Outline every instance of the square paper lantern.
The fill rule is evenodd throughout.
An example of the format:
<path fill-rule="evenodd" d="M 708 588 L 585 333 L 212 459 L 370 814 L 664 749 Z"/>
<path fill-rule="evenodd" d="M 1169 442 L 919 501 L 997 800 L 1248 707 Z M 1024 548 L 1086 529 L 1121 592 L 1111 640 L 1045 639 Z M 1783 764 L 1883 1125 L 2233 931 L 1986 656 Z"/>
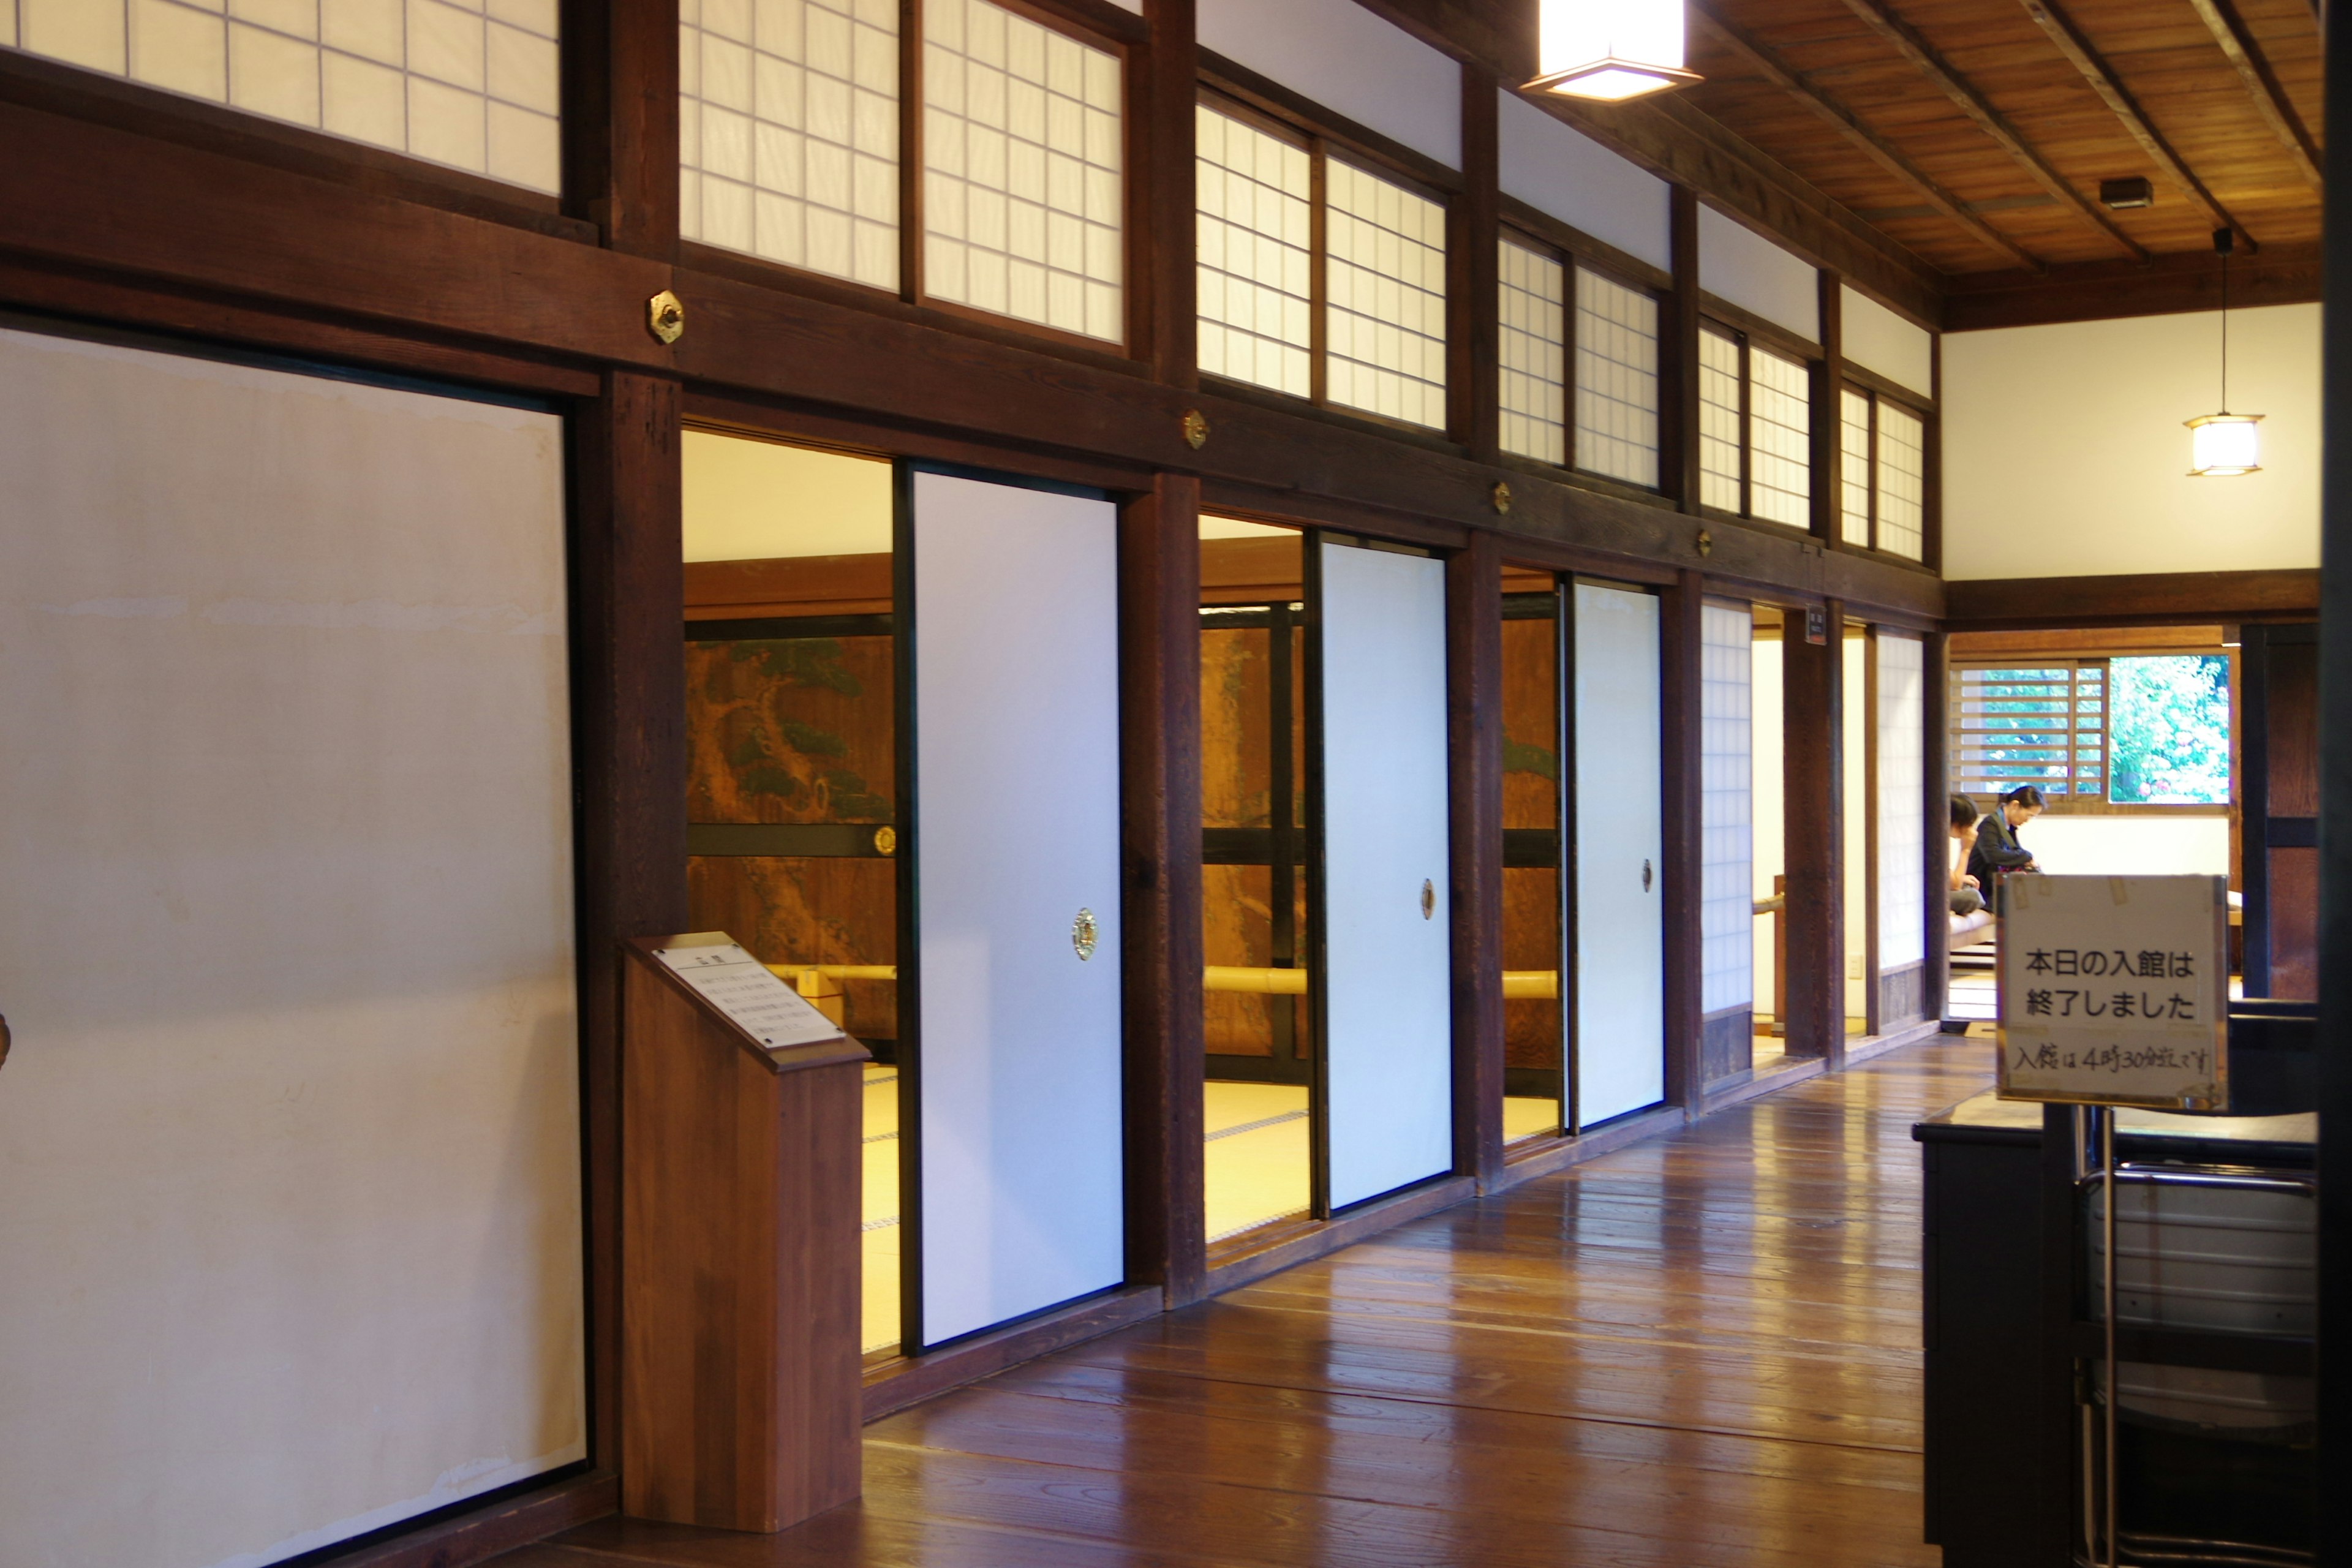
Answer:
<path fill-rule="evenodd" d="M 1681 0 L 1541 0 L 1538 77 L 1528 89 L 1603 101 L 1622 100 L 1701 79 L 1685 68 L 1685 21 Z"/>

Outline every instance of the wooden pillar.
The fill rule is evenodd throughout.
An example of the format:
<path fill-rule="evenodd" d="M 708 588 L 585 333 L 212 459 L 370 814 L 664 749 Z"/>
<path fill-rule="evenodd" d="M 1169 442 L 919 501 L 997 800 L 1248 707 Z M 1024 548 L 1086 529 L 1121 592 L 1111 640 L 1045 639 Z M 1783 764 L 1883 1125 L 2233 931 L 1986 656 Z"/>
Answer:
<path fill-rule="evenodd" d="M 1491 69 L 1466 62 L 1462 68 L 1462 191 L 1452 205 L 1453 229 L 1449 263 L 1450 325 L 1449 366 L 1454 437 L 1476 460 L 1493 462 L 1499 457 L 1499 172 L 1497 80 Z"/>
<path fill-rule="evenodd" d="M 1703 835 L 1701 805 L 1702 742 L 1701 700 L 1703 575 L 1686 569 L 1663 596 L 1661 622 L 1662 643 L 1663 906 L 1665 994 L 1666 1100 L 1669 1104 L 1696 1105 L 1704 1088 L 1700 1067 L 1703 959 Z"/>
<path fill-rule="evenodd" d="M 563 0 L 561 6 L 562 179 L 566 211 L 598 224 L 609 249 L 666 260 L 675 258 L 678 234 L 678 6 L 676 0 Z"/>
<path fill-rule="evenodd" d="M 1498 536 L 1480 530 L 1447 563 L 1448 725 L 1451 816 L 1452 949 L 1455 1171 L 1491 1187 L 1503 1170 L 1503 1110 L 1506 1038 L 1502 978 L 1503 756 L 1501 595 L 1502 547 Z"/>
<path fill-rule="evenodd" d="M 1810 522 L 1811 533 L 1832 548 L 1843 547 L 1843 441 L 1842 395 L 1844 386 L 1842 320 L 1843 283 L 1837 272 L 1824 268 L 1817 272 L 1818 311 L 1822 359 L 1811 367 L 1810 402 L 1810 458 L 1813 476 Z"/>
<path fill-rule="evenodd" d="M 1204 1294 L 1202 900 L 1198 510 L 1201 484 L 1190 476 L 1160 475 L 1151 490 L 1129 501 L 1121 512 L 1120 582 L 1123 923 L 1124 932 L 1127 1280 L 1129 1285 L 1161 1285 L 1171 1307 Z"/>
<path fill-rule="evenodd" d="M 1927 881 L 1926 970 L 1923 994 L 1924 1016 L 1938 1020 L 1948 1015 L 1949 947 L 1949 861 L 1952 847 L 1948 833 L 1948 798 L 1950 794 L 1948 637 L 1939 631 L 1923 637 L 1923 812 L 1928 824 L 1924 855 Z"/>
<path fill-rule="evenodd" d="M 1131 165 L 1139 174 L 1129 182 L 1128 216 L 1139 277 L 1130 293 L 1139 318 L 1136 322 L 1138 342 L 1147 345 L 1154 376 L 1164 384 L 1189 389 L 1197 385 L 1197 312 L 1195 108 L 1200 91 L 1194 0 L 1144 0 L 1150 37 L 1143 60 L 1130 136 Z"/>
<path fill-rule="evenodd" d="M 1789 1055 L 1826 1057 L 1833 1067 L 1842 1065 L 1844 1052 L 1844 950 L 1843 779 L 1843 605 L 1832 599 L 1818 610 L 1793 609 L 1784 644 L 1784 790 L 1787 810 L 1784 858 L 1788 884 L 1787 1046 Z M 1810 640 L 1814 616 L 1821 616 L 1822 643 Z"/>
<path fill-rule="evenodd" d="M 687 762 L 680 483 L 680 387 L 667 379 L 616 371 L 607 373 L 603 395 L 576 408 L 571 425 L 572 709 L 577 811 L 577 889 L 587 1246 L 591 1458 L 601 1468 L 618 1463 L 620 1185 L 620 942 L 626 937 L 685 931 L 688 925 L 686 881 Z"/>
<path fill-rule="evenodd" d="M 1698 238 L 1698 202 L 1695 190 L 1680 184 L 1671 187 L 1670 254 L 1673 286 L 1661 327 L 1667 351 L 1662 357 L 1661 414 L 1662 478 L 1685 514 L 1700 511 L 1701 473 L 1699 356 L 1701 290 Z"/>

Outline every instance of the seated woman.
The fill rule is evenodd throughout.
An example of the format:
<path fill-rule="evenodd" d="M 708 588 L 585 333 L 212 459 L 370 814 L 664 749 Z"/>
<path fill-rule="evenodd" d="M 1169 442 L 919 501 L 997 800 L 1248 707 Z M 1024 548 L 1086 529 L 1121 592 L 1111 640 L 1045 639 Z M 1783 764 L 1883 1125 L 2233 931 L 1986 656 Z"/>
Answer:
<path fill-rule="evenodd" d="M 1979 879 L 1969 872 L 1980 815 L 1970 797 L 1956 793 L 1949 797 L 1949 834 L 1957 848 L 1952 857 L 1949 876 L 1949 909 L 1952 915 L 1966 917 L 1986 908 Z"/>
<path fill-rule="evenodd" d="M 2018 837 L 2019 830 L 2045 809 L 2044 796 L 2035 785 L 2020 785 L 2001 795 L 1998 812 L 1985 816 L 1976 828 L 1976 839 L 1969 855 L 1968 872 L 1981 889 L 1993 888 L 1995 912 L 2001 912 L 1996 880 L 1998 873 L 2040 870 L 2032 854 L 2022 847 Z"/>

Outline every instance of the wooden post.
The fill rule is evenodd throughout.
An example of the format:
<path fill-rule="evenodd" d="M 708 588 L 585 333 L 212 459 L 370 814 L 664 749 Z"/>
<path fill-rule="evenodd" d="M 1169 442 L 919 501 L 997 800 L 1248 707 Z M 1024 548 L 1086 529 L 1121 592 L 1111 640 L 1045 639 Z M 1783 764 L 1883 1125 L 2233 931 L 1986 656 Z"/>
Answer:
<path fill-rule="evenodd" d="M 1832 548 L 1843 548 L 1843 374 L 1841 279 L 1837 272 L 1825 268 L 1817 271 L 1819 329 L 1822 357 L 1811 369 L 1810 404 L 1810 458 L 1813 477 L 1810 521 L 1811 533 Z"/>
<path fill-rule="evenodd" d="M 1466 62 L 1462 68 L 1463 188 L 1451 208 L 1454 217 L 1449 272 L 1451 321 L 1449 363 L 1454 437 L 1476 460 L 1493 462 L 1499 457 L 1499 277 L 1498 108 L 1496 78 L 1490 69 Z"/>
<path fill-rule="evenodd" d="M 1696 192 L 1686 185 L 1671 186 L 1670 249 L 1673 290 L 1663 303 L 1661 410 L 1662 478 L 1685 513 L 1696 514 L 1701 507 L 1700 379 L 1699 371 L 1701 288 L 1698 243 L 1699 216 Z"/>
<path fill-rule="evenodd" d="M 615 370 L 606 374 L 603 396 L 576 408 L 572 421 L 572 702 L 577 809 L 579 945 L 592 1460 L 603 1468 L 618 1464 L 621 1029 L 618 942 L 624 937 L 687 928 L 685 673 L 679 452 L 680 392 L 675 382 Z"/>
<path fill-rule="evenodd" d="M 1703 940 L 1701 780 L 1702 731 L 1700 698 L 1705 578 L 1686 569 L 1663 595 L 1661 717 L 1664 807 L 1663 836 L 1664 950 L 1665 973 L 1666 1102 L 1695 1106 L 1703 1091 L 1701 1067 Z"/>
<path fill-rule="evenodd" d="M 1843 811 L 1843 605 L 1832 599 L 1818 610 L 1793 608 L 1784 643 L 1784 795 L 1787 805 L 1784 864 L 1788 879 L 1787 1045 L 1789 1055 L 1825 1057 L 1832 1068 L 1842 1066 L 1844 1053 Z M 1822 615 L 1824 641 L 1811 643 L 1807 625 L 1815 614 Z"/>
<path fill-rule="evenodd" d="M 1449 770 L 1451 774 L 1451 889 L 1455 1170 L 1489 1188 L 1502 1174 L 1506 1037 L 1502 979 L 1503 728 L 1502 723 L 1502 546 L 1496 535 L 1481 530 L 1447 563 Z"/>
<path fill-rule="evenodd" d="M 1951 793 L 1948 706 L 1948 636 L 1937 631 L 1923 637 L 1923 811 L 1928 826 L 1925 846 L 1927 892 L 1923 1017 L 1940 1020 L 1948 1016 L 1950 948 L 1948 798 Z"/>
<path fill-rule="evenodd" d="M 653 955 L 669 938 L 636 938 L 624 966 L 626 1026 L 623 1508 L 631 1517 L 740 1531 L 776 1532 L 859 1495 L 862 1470 L 860 1355 L 862 1067 L 869 1054 L 853 1039 L 769 1050 L 734 1024 Z"/>
<path fill-rule="evenodd" d="M 1140 76 L 1131 145 L 1137 177 L 1129 181 L 1128 214 L 1139 285 L 1129 291 L 1138 300 L 1137 352 L 1149 354 L 1154 375 L 1164 384 L 1187 389 L 1197 385 L 1197 266 L 1195 246 L 1195 114 L 1200 87 L 1194 0 L 1145 0 L 1144 13 L 1151 33 Z"/>
<path fill-rule="evenodd" d="M 1122 731 L 1127 1153 L 1127 1283 L 1163 1286 L 1171 1308 L 1205 1294 L 1202 812 L 1198 479 L 1162 474 L 1152 490 L 1128 501 L 1121 513 Z"/>
<path fill-rule="evenodd" d="M 678 237 L 678 6 L 676 0 L 563 0 L 561 8 L 562 88 L 562 176 L 566 210 L 598 225 L 607 248 L 666 261 L 675 258 Z"/>

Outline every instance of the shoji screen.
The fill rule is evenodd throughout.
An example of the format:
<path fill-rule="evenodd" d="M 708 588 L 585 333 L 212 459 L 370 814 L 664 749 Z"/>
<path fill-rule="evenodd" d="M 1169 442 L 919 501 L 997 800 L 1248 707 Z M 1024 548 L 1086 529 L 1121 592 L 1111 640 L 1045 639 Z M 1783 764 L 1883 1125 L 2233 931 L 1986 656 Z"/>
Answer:
<path fill-rule="evenodd" d="M 1108 501 L 923 471 L 913 475 L 898 548 L 912 572 L 912 733 L 901 737 L 913 753 L 914 947 L 920 1027 L 913 1056 L 919 1109 L 920 1342 L 936 1343 L 1120 1283 L 1123 1273 L 1118 718 L 1116 508 Z"/>
<path fill-rule="evenodd" d="M 1848 1034 L 1865 1034 L 1874 981 L 1870 961 L 1870 846 L 1873 831 L 1867 751 L 1877 721 L 1871 707 L 1869 642 L 1866 627 L 1850 623 L 1843 630 L 1842 653 L 1844 700 L 1841 720 L 1844 794 L 1843 831 L 1844 962 L 1846 1025 Z"/>
<path fill-rule="evenodd" d="M 1929 811 L 1924 798 L 1924 645 L 1916 637 L 1882 630 L 1876 637 L 1876 777 L 1878 949 L 1882 1027 L 1919 1016 L 1926 1006 L 1922 967 L 1926 952 L 1926 839 Z"/>
<path fill-rule="evenodd" d="M 0 465 L 9 493 L 0 552 L 0 998 L 16 1038 L 0 1099 L 0 1563 L 185 1568 L 272 1563 L 571 1462 L 583 1456 L 583 1301 L 562 424 L 547 414 L 112 346 L 0 331 Z"/>
<path fill-rule="evenodd" d="M 1707 1079 L 1749 1067 L 1754 993 L 1753 959 L 1751 719 L 1753 618 L 1748 605 L 1709 602 L 1702 608 L 1701 725 L 1702 853 L 1702 1073 Z"/>
<path fill-rule="evenodd" d="M 1444 567 L 1438 560 L 1323 542 L 1317 546 L 1321 895 L 1316 906 L 1322 929 L 1323 1133 L 1329 1207 L 1337 1209 L 1453 1167 Z"/>
<path fill-rule="evenodd" d="M 1574 877 L 1576 1115 L 1585 1127 L 1656 1103 L 1664 1094 L 1659 601 L 1650 593 L 1579 582 L 1573 595 L 1571 715 L 1575 739 L 1573 834 Z"/>

